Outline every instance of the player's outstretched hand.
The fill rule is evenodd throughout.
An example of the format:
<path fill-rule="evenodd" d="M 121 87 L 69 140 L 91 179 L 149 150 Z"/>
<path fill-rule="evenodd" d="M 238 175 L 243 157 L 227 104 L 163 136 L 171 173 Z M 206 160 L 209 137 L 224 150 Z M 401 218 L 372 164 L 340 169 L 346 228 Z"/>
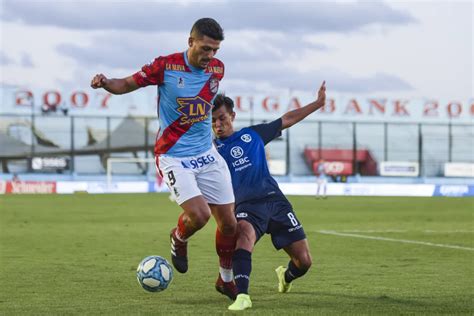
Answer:
<path fill-rule="evenodd" d="M 96 74 L 93 78 L 91 82 L 91 87 L 95 89 L 99 88 L 103 88 L 105 86 L 107 78 L 102 74 Z"/>
<path fill-rule="evenodd" d="M 318 92 L 318 97 L 317 101 L 316 101 L 318 105 L 318 109 L 324 106 L 325 105 L 326 93 L 326 89 L 325 82 L 324 80 Z"/>

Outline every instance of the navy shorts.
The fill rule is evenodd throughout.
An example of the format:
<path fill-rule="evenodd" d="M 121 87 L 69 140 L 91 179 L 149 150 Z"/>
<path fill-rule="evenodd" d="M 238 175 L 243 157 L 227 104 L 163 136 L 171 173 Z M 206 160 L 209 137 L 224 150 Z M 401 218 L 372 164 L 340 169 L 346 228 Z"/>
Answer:
<path fill-rule="evenodd" d="M 235 215 L 238 221 L 243 220 L 248 221 L 254 228 L 256 233 L 257 241 L 266 233 L 270 234 L 273 244 L 276 249 L 280 249 L 289 245 L 295 242 L 306 238 L 303 228 L 301 224 L 294 213 L 291 204 L 287 201 L 279 200 L 277 201 L 266 201 L 249 203 L 249 202 L 242 203 L 238 205 L 235 211 Z"/>

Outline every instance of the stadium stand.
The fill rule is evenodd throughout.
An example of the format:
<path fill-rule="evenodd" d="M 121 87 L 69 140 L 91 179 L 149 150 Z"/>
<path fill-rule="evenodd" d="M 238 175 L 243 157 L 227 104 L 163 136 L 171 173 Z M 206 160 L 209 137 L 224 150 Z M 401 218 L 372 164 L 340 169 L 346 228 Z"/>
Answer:
<path fill-rule="evenodd" d="M 320 159 L 324 159 L 327 165 L 325 169 L 328 175 L 346 175 L 346 176 L 355 174 L 356 172 L 361 175 L 377 175 L 377 163 L 368 149 L 361 149 L 356 151 L 356 166 L 354 166 L 353 161 L 354 151 L 351 149 L 322 149 L 306 147 L 304 150 L 304 156 L 308 165 L 314 174 L 317 175 L 318 166 Z"/>

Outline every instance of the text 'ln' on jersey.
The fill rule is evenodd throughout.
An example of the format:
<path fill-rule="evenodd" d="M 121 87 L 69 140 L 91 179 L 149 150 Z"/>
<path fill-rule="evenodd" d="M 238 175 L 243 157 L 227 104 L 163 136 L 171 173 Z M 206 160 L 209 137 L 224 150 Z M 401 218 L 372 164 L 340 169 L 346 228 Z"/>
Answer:
<path fill-rule="evenodd" d="M 187 59 L 187 52 L 157 57 L 153 62 L 142 67 L 141 71 L 133 75 L 135 82 L 141 87 L 152 85 L 158 85 L 158 115 L 160 128 L 155 146 L 155 155 L 163 154 L 175 157 L 195 156 L 210 149 L 212 145 L 211 114 L 213 100 L 218 91 L 219 81 L 224 77 L 224 64 L 218 59 L 213 58 L 206 69 L 201 69 L 191 66 Z"/>
<path fill-rule="evenodd" d="M 238 205 L 243 202 L 254 201 L 265 199 L 286 199 L 279 188 L 277 183 L 270 174 L 267 163 L 264 145 L 281 135 L 281 118 L 270 123 L 255 125 L 250 127 L 244 128 L 228 137 L 223 139 L 216 139 L 217 150 L 226 161 L 231 173 L 236 205 Z"/>

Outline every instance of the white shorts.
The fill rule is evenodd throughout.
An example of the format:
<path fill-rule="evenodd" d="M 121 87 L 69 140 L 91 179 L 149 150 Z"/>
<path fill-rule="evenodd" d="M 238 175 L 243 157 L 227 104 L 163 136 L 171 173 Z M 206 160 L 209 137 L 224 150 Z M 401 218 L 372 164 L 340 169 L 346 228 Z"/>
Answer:
<path fill-rule="evenodd" d="M 158 156 L 156 160 L 158 169 L 161 173 L 172 194 L 179 205 L 196 196 L 203 195 L 206 200 L 209 204 L 224 204 L 235 203 L 230 172 L 225 161 L 216 150 L 214 146 L 210 150 L 197 156 L 183 157 L 172 157 L 164 155 Z"/>
<path fill-rule="evenodd" d="M 327 184 L 327 182 L 328 182 L 326 177 L 318 177 L 317 180 L 317 184 L 320 185 Z"/>

